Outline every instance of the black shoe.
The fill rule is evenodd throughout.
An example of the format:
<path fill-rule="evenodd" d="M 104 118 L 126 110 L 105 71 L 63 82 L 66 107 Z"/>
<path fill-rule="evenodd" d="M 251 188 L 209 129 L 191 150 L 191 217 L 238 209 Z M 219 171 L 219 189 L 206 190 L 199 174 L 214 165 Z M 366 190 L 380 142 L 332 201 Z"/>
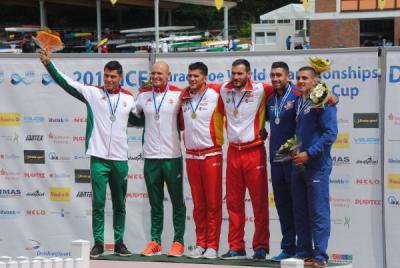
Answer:
<path fill-rule="evenodd" d="M 114 251 L 115 255 L 120 256 L 131 256 L 132 254 L 127 248 L 125 244 L 122 241 L 116 244 L 115 245 Z"/>
<path fill-rule="evenodd" d="M 264 260 L 266 259 L 266 254 L 267 256 L 268 252 L 265 248 L 259 248 L 254 251 L 253 259 Z"/>
<path fill-rule="evenodd" d="M 247 257 L 246 252 L 243 248 L 242 250 L 238 250 L 236 251 L 230 250 L 226 253 L 221 256 L 220 258 L 225 260 L 236 259 L 246 259 Z"/>
<path fill-rule="evenodd" d="M 99 242 L 96 241 L 93 247 L 90 252 L 90 257 L 98 257 L 103 255 L 104 251 L 104 247 L 103 243 Z"/>

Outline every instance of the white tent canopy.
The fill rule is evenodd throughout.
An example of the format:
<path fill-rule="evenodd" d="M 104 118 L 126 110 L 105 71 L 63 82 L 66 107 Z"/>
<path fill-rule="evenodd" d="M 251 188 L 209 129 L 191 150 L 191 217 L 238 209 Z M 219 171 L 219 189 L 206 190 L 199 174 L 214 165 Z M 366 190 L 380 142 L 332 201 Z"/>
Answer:
<path fill-rule="evenodd" d="M 304 10 L 304 8 L 302 4 L 289 4 L 280 8 L 267 13 L 260 16 L 260 21 L 270 20 L 289 19 L 298 19 L 300 20 L 309 19 L 310 14 Z"/>

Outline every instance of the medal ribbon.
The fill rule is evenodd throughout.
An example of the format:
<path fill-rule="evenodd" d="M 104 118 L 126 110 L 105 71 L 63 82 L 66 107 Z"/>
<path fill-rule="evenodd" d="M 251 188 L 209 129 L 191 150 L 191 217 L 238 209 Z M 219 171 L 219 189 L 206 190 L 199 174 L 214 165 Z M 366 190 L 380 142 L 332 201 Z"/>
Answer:
<path fill-rule="evenodd" d="M 303 112 L 308 106 L 310 106 L 311 102 L 312 101 L 308 98 L 305 102 L 301 96 L 299 99 L 299 101 L 296 114 L 296 120 L 302 111 Z"/>
<path fill-rule="evenodd" d="M 275 111 L 274 111 L 276 119 L 277 118 L 279 118 L 279 116 L 283 108 L 286 101 L 290 94 L 291 90 L 291 86 L 289 83 L 289 85 L 284 96 L 283 97 L 281 102 L 278 108 L 278 98 L 276 93 L 275 96 Z"/>
<path fill-rule="evenodd" d="M 154 107 L 157 115 L 158 114 L 159 114 L 162 104 L 169 89 L 169 85 L 168 85 L 163 96 L 159 105 L 158 108 L 157 108 L 155 96 L 154 90 L 154 86 L 152 91 L 153 99 Z"/>
<path fill-rule="evenodd" d="M 115 117 L 115 114 L 119 104 L 120 96 L 120 90 L 118 93 L 118 98 L 116 104 L 115 102 L 115 107 L 112 106 L 109 93 L 108 92 L 106 89 L 103 89 L 107 97 L 108 102 L 109 106 L 109 108 L 111 115 Z"/>
<path fill-rule="evenodd" d="M 234 94 L 234 91 L 232 91 L 232 96 L 233 104 L 236 110 L 238 110 L 239 107 L 248 91 L 245 91 L 242 96 L 237 106 L 236 106 Z"/>
<path fill-rule="evenodd" d="M 193 113 L 196 113 L 197 109 L 198 109 L 199 105 L 201 102 L 203 98 L 206 93 L 208 88 L 206 87 L 203 94 L 201 95 L 200 99 L 195 108 L 193 108 L 192 101 L 193 100 L 189 99 L 189 102 Z"/>

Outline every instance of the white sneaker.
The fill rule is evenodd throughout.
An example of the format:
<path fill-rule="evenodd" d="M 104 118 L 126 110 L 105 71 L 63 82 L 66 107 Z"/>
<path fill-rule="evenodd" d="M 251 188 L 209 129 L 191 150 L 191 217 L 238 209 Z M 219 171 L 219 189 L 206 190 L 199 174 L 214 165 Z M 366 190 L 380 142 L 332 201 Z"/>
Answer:
<path fill-rule="evenodd" d="M 203 247 L 197 246 L 196 247 L 196 248 L 191 251 L 190 252 L 188 256 L 189 258 L 193 258 L 195 259 L 203 257 L 203 252 L 204 254 L 205 250 Z"/>
<path fill-rule="evenodd" d="M 203 257 L 209 259 L 216 259 L 218 256 L 218 254 L 216 250 L 212 248 L 206 248 L 208 249 L 204 252 Z"/>

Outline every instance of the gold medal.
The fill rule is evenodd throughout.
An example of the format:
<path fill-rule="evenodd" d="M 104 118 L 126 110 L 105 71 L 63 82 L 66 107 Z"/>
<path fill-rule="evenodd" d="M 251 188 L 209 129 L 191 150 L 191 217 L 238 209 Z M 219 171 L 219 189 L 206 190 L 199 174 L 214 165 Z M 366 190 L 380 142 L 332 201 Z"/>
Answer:
<path fill-rule="evenodd" d="M 191 119 L 196 119 L 197 115 L 196 112 L 192 112 L 191 117 L 193 118 Z"/>
<path fill-rule="evenodd" d="M 236 107 L 233 112 L 234 116 L 236 117 L 239 113 L 238 109 Z"/>

